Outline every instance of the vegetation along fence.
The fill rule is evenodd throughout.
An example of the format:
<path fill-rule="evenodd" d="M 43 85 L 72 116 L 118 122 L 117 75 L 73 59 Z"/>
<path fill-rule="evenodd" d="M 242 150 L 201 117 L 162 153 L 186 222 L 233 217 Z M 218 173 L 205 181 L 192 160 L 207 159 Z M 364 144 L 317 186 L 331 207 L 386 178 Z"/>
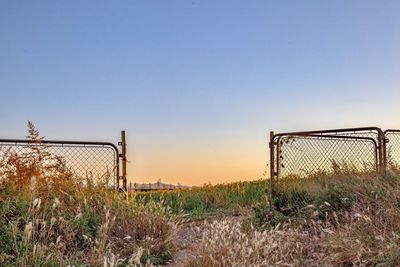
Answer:
<path fill-rule="evenodd" d="M 325 173 L 327 174 L 345 170 L 367 172 L 381 170 L 385 170 L 390 167 L 396 167 L 400 166 L 400 130 L 389 130 L 383 131 L 379 128 L 375 127 L 366 127 L 362 128 L 355 128 L 298 132 L 278 133 L 270 132 L 270 163 L 271 183 L 283 177 L 296 177 L 300 178 L 319 173 Z"/>
<path fill-rule="evenodd" d="M 0 139 L 0 174 L 6 172 L 20 172 L 25 169 L 34 164 L 40 164 L 43 173 L 51 174 L 61 168 L 69 173 L 74 177 L 80 179 L 84 182 L 89 182 L 97 184 L 102 184 L 111 188 L 120 189 L 126 189 L 126 154 L 125 131 L 122 131 L 121 136 L 123 141 L 118 144 L 122 146 L 122 153 L 119 153 L 118 147 L 112 143 L 104 142 L 70 141 L 36 140 Z M 120 177 L 120 159 L 122 163 L 122 174 Z"/>

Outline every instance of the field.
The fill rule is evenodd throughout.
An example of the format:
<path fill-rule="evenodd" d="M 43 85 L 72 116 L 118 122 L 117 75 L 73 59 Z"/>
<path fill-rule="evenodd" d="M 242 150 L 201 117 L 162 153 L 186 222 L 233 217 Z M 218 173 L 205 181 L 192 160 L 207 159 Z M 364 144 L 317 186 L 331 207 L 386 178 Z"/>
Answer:
<path fill-rule="evenodd" d="M 208 185 L 183 190 L 125 194 L 105 189 L 103 186 L 89 183 L 85 185 L 61 165 L 47 165 L 42 151 L 34 150 L 30 157 L 12 156 L 1 160 L 0 187 L 0 266 L 211 266 L 394 266 L 400 264 L 400 175 L 395 169 L 379 174 L 354 173 L 349 170 L 339 172 L 334 175 L 320 174 L 304 179 L 290 178 L 282 179 L 273 191 L 274 199 L 269 201 L 270 186 L 266 180 L 243 182 L 214 186 Z"/>
<path fill-rule="evenodd" d="M 396 173 L 384 176 L 351 176 L 321 177 L 305 180 L 284 181 L 277 191 L 271 208 L 266 197 L 267 185 L 264 181 L 201 187 L 192 190 L 132 194 L 128 196 L 98 188 L 79 188 L 70 180 L 63 177 L 52 180 L 43 180 L 37 176 L 36 181 L 20 188 L 8 180 L 2 180 L 0 195 L 1 202 L 0 217 L 2 222 L 0 230 L 1 266 L 147 266 L 158 265 L 181 266 L 252 266 L 281 265 L 306 266 L 331 265 L 335 266 L 374 265 L 390 266 L 399 264 L 400 250 L 399 244 L 400 230 L 399 192 L 400 178 Z"/>

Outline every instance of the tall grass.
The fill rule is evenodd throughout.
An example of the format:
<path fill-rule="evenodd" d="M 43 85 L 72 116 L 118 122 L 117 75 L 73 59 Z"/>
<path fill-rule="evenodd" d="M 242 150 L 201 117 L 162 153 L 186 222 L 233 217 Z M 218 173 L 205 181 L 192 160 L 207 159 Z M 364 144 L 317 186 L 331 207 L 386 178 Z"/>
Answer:
<path fill-rule="evenodd" d="M 384 175 L 377 175 L 355 176 L 351 175 L 315 177 L 301 180 L 295 179 L 282 181 L 276 193 L 272 208 L 256 206 L 252 223 L 241 224 L 227 221 L 217 221 L 204 225 L 205 229 L 196 257 L 190 261 L 189 266 L 399 266 L 400 260 L 400 178 L 396 172 Z"/>
<path fill-rule="evenodd" d="M 165 211 L 168 210 L 154 202 L 147 205 L 140 205 L 127 201 L 123 195 L 92 184 L 83 185 L 65 167 L 61 161 L 41 149 L 39 133 L 30 122 L 29 127 L 29 137 L 32 143 L 30 152 L 21 155 L 8 153 L 1 161 L 0 191 L 0 266 L 140 266 L 165 263 L 172 257 L 174 250 L 174 239 L 176 224 Z"/>
<path fill-rule="evenodd" d="M 191 248 L 195 255 L 184 262 L 184 266 L 400 266 L 400 176 L 394 165 L 386 174 L 354 172 L 350 169 L 337 166 L 335 174 L 315 173 L 304 179 L 293 177 L 282 179 L 274 189 L 272 202 L 268 202 L 267 193 L 270 187 L 266 181 L 242 182 L 225 185 L 197 187 L 185 190 L 124 194 L 114 192 L 92 183 L 82 184 L 65 166 L 62 160 L 47 153 L 39 146 L 41 138 L 33 125 L 29 124 L 29 137 L 32 141 L 31 151 L 22 155 L 8 153 L 0 162 L 0 266 L 147 266 L 167 264 L 174 256 L 180 238 L 178 234 L 182 215 L 204 219 L 204 224 L 197 222 L 194 231 L 202 237 Z M 233 218 L 229 215 L 247 215 Z"/>
<path fill-rule="evenodd" d="M 260 180 L 249 182 L 240 182 L 222 185 L 206 185 L 202 187 L 194 187 L 190 189 L 186 189 L 170 191 L 140 192 L 131 194 L 136 201 L 145 203 L 150 202 L 158 202 L 171 208 L 171 212 L 178 214 L 182 213 L 192 217 L 199 218 L 211 215 L 234 215 L 247 214 L 251 209 L 255 203 L 266 203 L 267 191 L 270 185 L 264 180 Z"/>

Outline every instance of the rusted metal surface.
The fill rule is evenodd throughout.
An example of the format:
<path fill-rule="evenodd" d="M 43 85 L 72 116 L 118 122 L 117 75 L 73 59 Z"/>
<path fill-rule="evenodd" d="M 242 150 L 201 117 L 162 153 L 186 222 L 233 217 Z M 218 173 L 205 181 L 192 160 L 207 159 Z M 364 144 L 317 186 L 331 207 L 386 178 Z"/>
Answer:
<path fill-rule="evenodd" d="M 122 171 L 123 189 L 125 191 L 127 191 L 127 165 L 126 167 L 127 161 L 127 153 L 126 146 L 127 148 L 126 139 L 126 135 L 125 131 L 121 131 L 121 142 L 122 152 L 121 156 L 122 162 Z"/>
<path fill-rule="evenodd" d="M 350 128 L 294 132 L 276 133 L 270 132 L 270 179 L 272 184 L 279 179 L 284 177 L 293 176 L 300 178 L 319 173 L 334 173 L 335 168 L 343 167 L 362 172 L 381 171 L 385 171 L 390 167 L 400 168 L 400 130 L 395 129 L 383 130 L 377 127 L 363 127 L 359 128 Z"/>

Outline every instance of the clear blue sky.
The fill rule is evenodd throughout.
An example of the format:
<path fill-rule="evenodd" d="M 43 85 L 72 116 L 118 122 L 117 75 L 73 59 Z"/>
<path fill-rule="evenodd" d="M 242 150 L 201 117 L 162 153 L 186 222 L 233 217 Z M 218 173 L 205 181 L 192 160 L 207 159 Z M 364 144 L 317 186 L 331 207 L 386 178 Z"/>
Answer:
<path fill-rule="evenodd" d="M 197 184 L 261 178 L 268 157 L 267 140 L 269 130 L 281 131 L 377 125 L 386 128 L 400 128 L 400 1 L 231 1 L 29 1 L 1 0 L 0 5 L 0 136 L 5 138 L 24 137 L 26 120 L 33 120 L 45 136 L 51 139 L 100 140 L 117 142 L 120 128 L 128 131 L 130 167 L 129 174 L 132 181 L 153 181 L 160 178 L 164 181 Z"/>

